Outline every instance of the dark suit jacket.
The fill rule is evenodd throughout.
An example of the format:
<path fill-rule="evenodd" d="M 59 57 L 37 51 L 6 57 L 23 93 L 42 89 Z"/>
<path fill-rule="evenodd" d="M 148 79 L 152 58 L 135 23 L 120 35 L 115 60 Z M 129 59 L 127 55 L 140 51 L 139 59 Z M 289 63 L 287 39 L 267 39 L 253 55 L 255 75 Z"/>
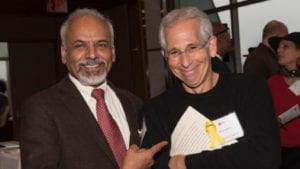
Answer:
<path fill-rule="evenodd" d="M 60 82 L 54 86 L 35 95 L 26 101 L 22 108 L 21 115 L 21 126 L 20 133 L 21 155 L 22 169 L 117 169 L 118 166 L 108 145 L 102 132 L 87 105 L 77 89 L 67 76 Z M 137 112 L 141 105 L 141 101 L 131 93 L 117 88 L 110 85 L 116 93 L 120 100 L 126 114 L 131 133 L 130 139 L 130 143 L 139 143 L 137 116 Z"/>
<path fill-rule="evenodd" d="M 254 74 L 259 75 L 265 77 L 265 79 L 267 79 L 272 75 L 278 73 L 280 69 L 280 67 L 277 60 L 277 56 L 275 54 L 270 48 L 266 46 L 262 43 L 260 43 L 258 47 L 247 56 L 244 66 L 244 73 L 249 74 Z"/>

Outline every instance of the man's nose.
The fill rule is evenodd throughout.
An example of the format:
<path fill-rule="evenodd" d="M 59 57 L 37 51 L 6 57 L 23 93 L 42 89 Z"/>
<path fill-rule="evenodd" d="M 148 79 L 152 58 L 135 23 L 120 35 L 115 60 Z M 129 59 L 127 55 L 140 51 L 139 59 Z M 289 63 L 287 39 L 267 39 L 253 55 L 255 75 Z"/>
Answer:
<path fill-rule="evenodd" d="M 283 47 L 279 46 L 276 52 L 278 53 L 276 54 L 280 54 L 282 52 L 282 48 Z"/>
<path fill-rule="evenodd" d="M 189 56 L 188 52 L 184 51 L 181 53 L 180 60 L 181 64 L 183 67 L 187 67 L 191 64 L 192 60 L 190 54 Z"/>
<path fill-rule="evenodd" d="M 93 59 L 97 57 L 97 51 L 95 46 L 93 45 L 89 45 L 88 50 L 87 57 L 88 57 Z"/>

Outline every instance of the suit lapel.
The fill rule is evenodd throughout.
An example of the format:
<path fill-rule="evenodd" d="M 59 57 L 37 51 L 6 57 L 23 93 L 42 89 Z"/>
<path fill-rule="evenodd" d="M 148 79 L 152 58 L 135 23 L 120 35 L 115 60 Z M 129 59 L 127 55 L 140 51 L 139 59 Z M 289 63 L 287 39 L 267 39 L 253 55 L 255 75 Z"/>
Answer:
<path fill-rule="evenodd" d="M 85 101 L 80 93 L 73 83 L 70 81 L 69 77 L 66 77 L 59 86 L 62 101 L 67 108 L 71 113 L 72 115 L 72 119 L 78 121 L 78 125 L 82 128 L 87 139 L 91 139 L 95 138 L 96 146 L 97 144 L 101 150 L 109 157 L 111 162 L 115 165 L 116 169 L 118 166 L 116 162 L 112 152 L 110 149 L 105 137 L 103 133 L 99 127 L 97 122 Z"/>
<path fill-rule="evenodd" d="M 139 145 L 139 140 L 140 142 L 138 131 L 137 115 L 134 108 L 134 103 L 133 105 L 132 100 L 128 99 L 130 98 L 125 95 L 127 94 L 122 93 L 120 90 L 110 83 L 109 84 L 115 92 L 119 99 L 121 103 L 123 108 L 126 115 L 127 121 L 129 125 L 130 133 L 130 146 L 131 144 L 135 144 Z"/>

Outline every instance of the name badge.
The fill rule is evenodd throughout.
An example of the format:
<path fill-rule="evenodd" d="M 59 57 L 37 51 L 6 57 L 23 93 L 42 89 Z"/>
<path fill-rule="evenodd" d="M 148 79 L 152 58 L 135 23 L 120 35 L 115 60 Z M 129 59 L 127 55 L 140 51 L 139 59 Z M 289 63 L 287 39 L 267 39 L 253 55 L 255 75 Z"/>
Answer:
<path fill-rule="evenodd" d="M 298 104 L 296 104 L 286 111 L 278 116 L 279 120 L 280 118 L 280 123 L 283 124 L 284 124 L 292 120 L 293 119 L 298 118 L 296 117 L 300 116 L 300 109 Z"/>
<path fill-rule="evenodd" d="M 216 125 L 218 133 L 225 139 L 225 142 L 228 142 L 244 136 L 244 132 L 241 125 L 235 112 L 233 112 L 218 119 L 214 120 L 214 122 Z"/>
<path fill-rule="evenodd" d="M 297 96 L 299 96 L 300 94 L 300 80 L 298 80 L 294 82 L 289 88 L 289 90 L 290 90 Z"/>

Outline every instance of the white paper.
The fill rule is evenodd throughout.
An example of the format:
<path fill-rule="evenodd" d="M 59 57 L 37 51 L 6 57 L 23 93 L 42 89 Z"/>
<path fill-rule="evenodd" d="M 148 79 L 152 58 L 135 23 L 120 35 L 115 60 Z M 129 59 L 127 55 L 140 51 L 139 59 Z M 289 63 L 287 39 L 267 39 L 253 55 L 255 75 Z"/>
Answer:
<path fill-rule="evenodd" d="M 3 149 L 4 148 L 15 148 L 19 147 L 19 142 L 15 141 L 6 141 L 4 142 L 0 142 L 0 145 L 5 147 L 1 148 Z"/>
<path fill-rule="evenodd" d="M 202 151 L 207 149 L 209 146 L 209 137 L 207 133 L 205 131 L 205 122 L 209 120 L 204 116 L 198 112 L 193 108 L 189 106 L 180 119 L 177 124 L 171 136 L 171 147 L 170 156 L 181 154 L 185 155 L 190 154 L 198 153 Z"/>
<path fill-rule="evenodd" d="M 225 140 L 224 145 L 218 144 L 216 148 L 210 148 L 210 139 L 208 134 L 205 129 L 205 124 L 209 119 L 204 116 L 196 110 L 190 106 L 189 106 L 180 119 L 177 124 L 171 136 L 171 147 L 170 156 L 179 155 L 187 155 L 192 154 L 199 153 L 203 151 L 210 151 L 222 148 L 223 146 L 232 144 L 237 142 L 232 136 L 227 138 L 231 138 L 231 140 Z M 236 132 L 236 130 L 230 133 L 238 133 L 234 135 L 241 135 L 240 131 Z M 230 122 L 226 122 L 226 125 L 223 125 L 224 127 L 229 126 Z M 231 115 L 228 119 L 232 119 L 235 115 Z M 226 117 L 218 121 L 226 121 Z M 215 123 L 218 131 L 217 121 L 213 123 Z M 228 131 L 230 130 L 225 130 Z M 226 136 L 226 132 L 225 133 Z"/>
<path fill-rule="evenodd" d="M 9 149 L 1 149 L 0 152 L 0 168 L 3 169 L 21 169 L 21 165 L 20 152 L 19 148 L 11 148 Z"/>
<path fill-rule="evenodd" d="M 283 113 L 278 116 L 279 119 L 281 124 L 284 124 L 297 117 L 300 116 L 300 112 L 299 105 L 297 104 L 295 105 Z"/>
<path fill-rule="evenodd" d="M 294 82 L 289 88 L 289 90 L 290 90 L 297 96 L 299 96 L 300 94 L 300 80 L 298 80 Z"/>

